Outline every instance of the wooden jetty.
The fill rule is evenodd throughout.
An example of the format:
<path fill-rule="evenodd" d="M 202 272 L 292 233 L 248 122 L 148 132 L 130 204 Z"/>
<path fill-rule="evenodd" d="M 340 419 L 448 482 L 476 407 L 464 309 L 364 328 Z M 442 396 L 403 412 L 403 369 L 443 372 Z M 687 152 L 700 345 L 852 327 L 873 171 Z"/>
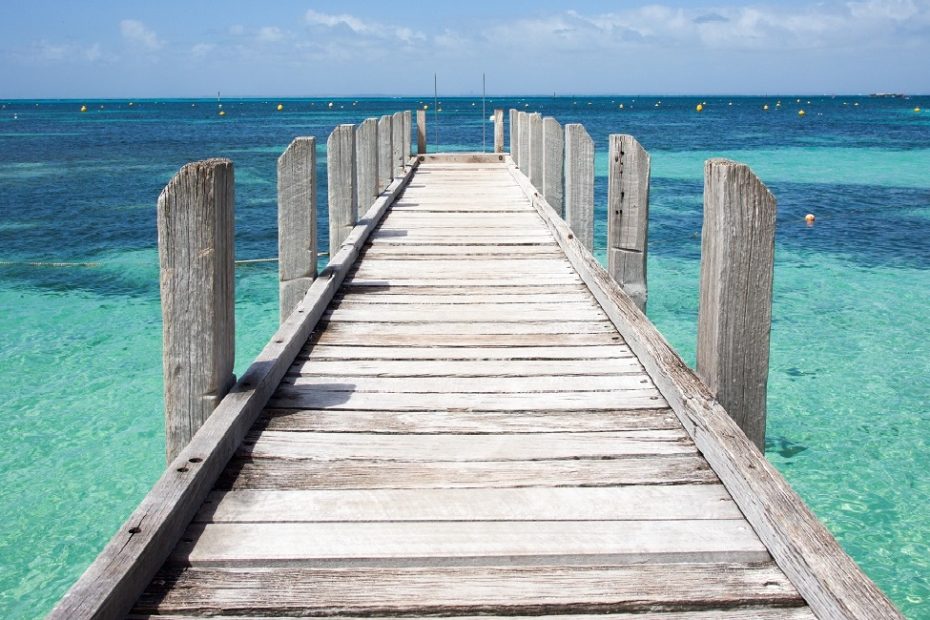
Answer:
<path fill-rule="evenodd" d="M 511 154 L 503 152 L 503 111 L 495 111 L 494 154 L 426 154 L 425 114 L 417 114 L 417 155 L 410 157 L 410 112 L 368 123 L 364 131 L 340 125 L 329 140 L 330 263 L 316 274 L 316 158 L 313 138 L 296 139 L 279 163 L 282 324 L 265 349 L 238 382 L 231 375 L 232 163 L 215 159 L 186 166 L 159 199 L 169 463 L 164 475 L 91 567 L 52 612 L 50 618 L 235 618 L 489 616 L 660 620 L 713 619 L 899 618 L 900 614 L 837 544 L 762 454 L 774 200 L 745 166 L 723 161 L 708 162 L 698 375 L 690 370 L 646 318 L 645 244 L 648 201 L 648 156 L 630 136 L 611 137 L 609 273 L 592 257 L 594 152 L 584 128 L 511 111 Z"/>

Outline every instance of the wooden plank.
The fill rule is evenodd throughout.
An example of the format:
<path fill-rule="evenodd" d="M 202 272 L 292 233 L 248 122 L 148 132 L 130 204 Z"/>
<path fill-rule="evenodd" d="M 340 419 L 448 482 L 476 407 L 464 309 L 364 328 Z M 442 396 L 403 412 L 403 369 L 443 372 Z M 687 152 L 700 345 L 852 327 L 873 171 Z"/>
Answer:
<path fill-rule="evenodd" d="M 679 484 L 706 484 L 716 482 L 717 478 L 701 456 L 696 454 L 557 460 L 455 462 L 415 462 L 372 460 L 315 461 L 236 457 L 225 472 L 218 489 L 316 489 L 391 488 L 471 488 L 584 486 L 593 487 L 638 484 L 670 485 Z"/>
<path fill-rule="evenodd" d="M 509 134 L 509 150 L 511 157 L 514 162 L 517 162 L 517 146 L 519 141 L 518 130 L 518 111 L 512 108 L 508 112 L 509 116 L 508 120 Z"/>
<path fill-rule="evenodd" d="M 565 131 L 564 153 L 565 157 L 564 176 L 564 219 L 585 248 L 590 251 L 593 247 L 594 213 L 594 143 L 582 124 L 566 124 Z"/>
<path fill-rule="evenodd" d="M 404 151 L 405 140 L 404 139 L 404 130 L 405 126 L 403 112 L 395 112 L 392 116 L 392 167 L 395 178 L 404 174 L 404 165 L 406 158 Z"/>
<path fill-rule="evenodd" d="M 379 118 L 378 125 L 378 168 L 379 188 L 384 189 L 390 184 L 394 177 L 393 170 L 393 141 L 392 119 L 391 115 L 384 115 Z"/>
<path fill-rule="evenodd" d="M 408 287 L 376 287 L 367 287 L 363 289 L 343 291 L 342 298 L 368 296 L 373 298 L 377 296 L 390 296 L 414 294 L 419 295 L 429 295 L 444 299 L 453 296 L 459 296 L 477 294 L 504 295 L 518 294 L 523 295 L 557 295 L 573 293 L 591 294 L 582 282 L 578 284 L 566 285 L 540 286 L 536 284 L 521 286 L 496 286 L 489 291 L 484 286 L 478 285 L 467 287 L 445 286 L 426 286 L 413 289 Z"/>
<path fill-rule="evenodd" d="M 562 256 L 556 244 L 546 244 L 501 247 L 494 245 L 478 245 L 474 246 L 460 245 L 438 245 L 434 246 L 424 245 L 390 246 L 392 245 L 369 246 L 366 250 L 365 257 L 381 259 L 420 259 L 424 257 L 430 260 L 437 257 L 503 257 L 512 260 L 535 256 L 552 258 Z"/>
<path fill-rule="evenodd" d="M 403 165 L 405 166 L 410 165 L 408 161 L 412 153 L 411 147 L 412 133 L 412 112 L 409 110 L 402 111 L 404 137 L 403 140 L 403 152 L 402 150 Z"/>
<path fill-rule="evenodd" d="M 737 424 L 761 452 L 765 450 L 766 406 L 774 260 L 776 207 L 775 198 L 747 166 L 723 159 L 710 159 L 705 164 L 704 222 L 702 240 L 696 372 Z"/>
<path fill-rule="evenodd" d="M 171 567 L 165 570 L 138 604 L 136 612 L 187 612 L 253 614 L 273 613 L 300 616 L 327 616 L 337 609 L 341 615 L 378 616 L 454 616 L 482 614 L 542 616 L 563 613 L 577 620 L 582 613 L 598 614 L 595 618 L 609 620 L 605 613 L 673 610 L 691 612 L 702 609 L 739 608 L 763 604 L 787 607 L 804 604 L 794 588 L 771 562 L 756 564 L 648 564 L 637 566 L 571 566 L 493 567 L 487 566 L 400 568 L 361 567 L 351 568 L 276 568 L 268 569 Z M 354 582 L 363 587 L 346 587 Z"/>
<path fill-rule="evenodd" d="M 212 159 L 184 165 L 161 193 L 157 202 L 157 216 L 161 303 L 163 323 L 163 356 L 166 446 L 166 456 L 168 464 L 179 454 L 212 413 L 235 382 L 233 367 L 235 354 L 234 301 L 235 250 L 234 233 L 234 175 L 232 162 L 225 159 Z"/>
<path fill-rule="evenodd" d="M 427 151 L 427 141 L 426 118 L 426 110 L 421 108 L 416 110 L 417 140 L 417 154 L 425 154 Z"/>
<path fill-rule="evenodd" d="M 504 132 L 503 109 L 495 109 L 493 112 L 494 136 L 494 153 L 504 153 Z"/>
<path fill-rule="evenodd" d="M 565 334 L 493 334 L 489 335 L 471 334 L 437 334 L 421 332 L 406 334 L 385 333 L 378 329 L 367 328 L 373 324 L 367 324 L 364 331 L 353 330 L 358 324 L 337 324 L 330 324 L 330 328 L 316 337 L 315 342 L 328 345 L 363 345 L 393 347 L 405 346 L 456 347 L 506 347 L 532 345 L 549 346 L 574 346 L 611 344 L 619 341 L 619 337 L 608 334 L 573 333 Z"/>
<path fill-rule="evenodd" d="M 718 520 L 742 520 L 742 516 L 722 485 L 644 485 L 621 487 L 579 488 L 465 489 L 315 490 L 303 491 L 252 490 L 211 493 L 193 523 L 266 523 L 460 521 L 533 521 Z"/>
<path fill-rule="evenodd" d="M 355 135 L 356 161 L 356 191 L 357 217 L 362 217 L 368 210 L 380 193 L 380 188 L 378 184 L 378 120 L 370 117 L 358 125 Z"/>
<path fill-rule="evenodd" d="M 335 255 L 354 227 L 357 219 L 356 166 L 355 126 L 350 124 L 343 124 L 336 127 L 330 135 L 327 142 L 328 203 L 329 225 L 329 246 L 330 256 Z"/>
<path fill-rule="evenodd" d="M 492 322 L 471 322 L 439 323 L 431 321 L 423 321 L 419 324 L 405 323 L 347 323 L 329 322 L 330 326 L 349 326 L 360 333 L 374 329 L 386 333 L 397 335 L 404 335 L 424 333 L 439 334 L 456 334 L 489 336 L 499 334 L 507 335 L 522 334 L 615 334 L 616 330 L 613 324 L 606 322 L 601 323 L 588 321 L 576 322 L 557 321 L 553 322 L 528 322 L 514 323 Z"/>
<path fill-rule="evenodd" d="M 518 123 L 519 129 L 518 134 L 519 140 L 517 153 L 518 153 L 517 165 L 524 171 L 524 174 L 528 174 L 530 165 L 529 142 L 530 127 L 529 126 L 529 114 L 523 110 L 518 113 Z"/>
<path fill-rule="evenodd" d="M 647 298 L 647 248 L 650 171 L 650 157 L 636 139 L 629 135 L 610 134 L 609 141 L 608 210 L 608 271 L 621 286 L 641 310 L 645 311 Z"/>
<path fill-rule="evenodd" d="M 542 192 L 548 202 L 561 216 L 563 212 L 564 155 L 564 133 L 562 127 L 554 117 L 544 117 L 543 122 L 543 155 Z"/>
<path fill-rule="evenodd" d="M 316 344 L 305 348 L 302 353 L 314 360 L 328 359 L 333 360 L 345 359 L 360 360 L 370 359 L 391 360 L 414 360 L 418 359 L 435 360 L 505 360 L 624 359 L 634 359 L 628 347 L 618 344 L 598 346 L 528 347 L 420 347 L 410 346 L 402 348 L 396 348 L 356 346 L 331 346 Z"/>
<path fill-rule="evenodd" d="M 537 393 L 562 392 L 567 390 L 578 391 L 616 391 L 640 389 L 652 383 L 644 373 L 635 375 L 614 375 L 576 376 L 569 378 L 562 376 L 508 377 L 401 377 L 355 376 L 352 380 L 352 391 L 356 393 L 381 393 L 452 394 Z M 285 377 L 282 386 L 292 386 L 296 389 L 311 389 L 315 391 L 345 391 L 345 377 L 328 375 L 301 376 Z M 450 396 L 453 402 L 458 396 Z"/>
<path fill-rule="evenodd" d="M 901 619 L 901 615 L 887 598 L 844 551 L 780 474 L 745 436 L 703 382 L 688 367 L 651 323 L 578 240 L 544 200 L 536 198 L 533 203 L 568 257 L 617 328 L 642 362 L 686 429 L 778 563 L 818 617 L 869 619 Z M 532 194 L 531 184 L 514 168 L 510 170 L 529 198 Z"/>
<path fill-rule="evenodd" d="M 501 264 L 499 260 L 476 257 L 465 260 L 460 258 L 448 259 L 438 259 L 426 262 L 422 261 L 405 261 L 398 259 L 387 261 L 374 259 L 365 261 L 358 266 L 357 271 L 382 271 L 397 270 L 403 272 L 439 272 L 443 273 L 477 271 L 500 270 Z M 507 272 L 514 270 L 524 273 L 561 273 L 573 271 L 569 262 L 562 257 L 554 258 L 544 258 L 528 257 L 508 266 Z"/>
<path fill-rule="evenodd" d="M 279 306 L 280 322 L 284 321 L 302 300 L 317 274 L 317 195 L 316 142 L 314 137 L 300 137 L 293 140 L 277 161 L 279 294 Z"/>
<path fill-rule="evenodd" d="M 365 460 L 425 462 L 523 461 L 545 459 L 612 458 L 635 455 L 695 454 L 694 446 L 682 430 L 650 430 L 614 432 L 552 433 L 540 435 L 529 441 L 523 434 L 484 434 L 478 442 L 472 435 L 438 434 L 431 435 L 405 434 L 322 433 L 265 431 L 248 435 L 240 448 L 239 455 L 255 458 L 308 459 L 324 461 L 343 460 Z"/>
<path fill-rule="evenodd" d="M 482 306 L 470 306 L 450 305 L 439 307 L 426 305 L 402 307 L 382 306 L 377 307 L 365 306 L 339 307 L 327 315 L 328 320 L 368 322 L 382 321 L 391 322 L 419 322 L 426 318 L 434 321 L 529 321 L 552 320 L 581 321 L 587 320 L 596 321 L 605 320 L 603 313 L 596 307 L 557 309 L 544 308 L 540 309 L 523 307 L 516 304 L 487 304 Z M 378 277 L 374 273 L 369 277 Z"/>
<path fill-rule="evenodd" d="M 396 180 L 373 206 L 310 288 L 302 303 L 282 324 L 266 346 L 190 442 L 179 454 L 100 554 L 47 617 L 56 620 L 69 620 L 108 617 L 121 617 L 126 614 L 171 551 L 237 448 L 303 345 L 357 257 L 374 227 L 413 174 L 414 167 L 405 178 Z"/>
<path fill-rule="evenodd" d="M 401 276 L 376 278 L 365 278 L 353 277 L 348 281 L 348 285 L 354 287 L 422 287 L 435 285 L 442 286 L 472 286 L 479 282 L 485 281 L 488 288 L 494 288 L 506 286 L 537 286 L 542 287 L 546 285 L 539 276 L 530 274 L 524 275 L 517 274 L 505 276 L 489 283 L 480 276 L 469 278 L 462 277 L 454 278 L 438 278 L 434 277 L 418 278 L 405 278 Z M 581 281 L 579 277 L 572 274 L 547 276 L 545 280 L 556 285 L 576 284 Z"/>
<path fill-rule="evenodd" d="M 529 162 L 528 171 L 528 176 L 535 187 L 541 191 L 543 186 L 543 120 L 540 113 L 536 112 L 528 115 L 528 140 L 527 149 Z"/>
<path fill-rule="evenodd" d="M 540 293 L 516 294 L 477 294 L 464 297 L 452 295 L 433 295 L 416 293 L 391 292 L 369 295 L 349 294 L 337 297 L 334 301 L 340 308 L 360 306 L 380 306 L 384 304 L 399 305 L 440 305 L 475 306 L 522 305 L 538 309 L 581 309 L 590 307 L 592 303 L 597 304 L 590 295 L 582 292 L 545 294 Z"/>
<path fill-rule="evenodd" d="M 342 411 L 279 409 L 266 409 L 257 422 L 256 428 L 263 430 L 310 432 L 346 432 L 426 434 L 472 434 L 594 432 L 655 429 L 674 430 L 680 426 L 673 413 L 666 409 L 576 413 L 540 412 L 423 412 L 414 413 L 399 412 Z"/>
<path fill-rule="evenodd" d="M 292 369 L 292 374 L 312 375 L 319 374 L 342 376 L 347 380 L 355 376 L 405 377 L 437 377 L 538 376 L 558 376 L 569 377 L 583 375 L 589 376 L 599 374 L 612 375 L 641 372 L 641 364 L 633 356 L 626 358 L 596 360 L 596 364 L 591 360 L 539 360 L 515 361 L 491 363 L 483 360 L 444 361 L 439 365 L 436 360 L 392 361 L 386 360 L 351 360 L 329 361 L 310 360 L 298 362 Z"/>

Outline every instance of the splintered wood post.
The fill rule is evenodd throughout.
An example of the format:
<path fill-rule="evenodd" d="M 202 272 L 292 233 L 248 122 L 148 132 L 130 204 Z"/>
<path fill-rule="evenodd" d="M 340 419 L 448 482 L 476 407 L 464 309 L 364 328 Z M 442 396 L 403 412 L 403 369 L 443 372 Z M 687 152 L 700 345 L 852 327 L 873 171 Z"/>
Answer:
<path fill-rule="evenodd" d="M 392 119 L 391 115 L 382 115 L 378 122 L 378 179 L 379 191 L 388 187 L 393 179 L 393 165 Z"/>
<path fill-rule="evenodd" d="M 426 114 L 426 110 L 421 108 L 422 109 L 417 109 L 417 154 L 425 154 L 427 151 Z"/>
<path fill-rule="evenodd" d="M 518 165 L 521 171 L 527 176 L 529 176 L 529 136 L 530 132 L 529 125 L 529 114 L 522 110 L 518 115 L 519 134 L 518 153 L 519 158 Z"/>
<path fill-rule="evenodd" d="M 564 135 L 562 127 L 554 117 L 545 117 L 543 121 L 543 171 L 542 192 L 545 199 L 560 216 L 564 216 L 563 202 L 564 144 Z"/>
<path fill-rule="evenodd" d="M 567 124 L 565 128 L 564 153 L 565 158 L 564 175 L 564 218 L 578 239 L 589 251 L 593 249 L 594 189 L 594 143 L 582 124 Z"/>
<path fill-rule="evenodd" d="M 705 162 L 704 219 L 702 237 L 697 354 L 697 373 L 733 419 L 760 451 L 764 451 L 766 416 L 766 397 L 770 336 L 776 206 L 774 197 L 748 166 L 722 159 L 712 159 Z"/>
<path fill-rule="evenodd" d="M 402 112 L 395 112 L 392 117 L 392 167 L 394 178 L 403 176 L 404 172 L 404 158 L 403 154 L 404 144 L 404 120 Z"/>
<path fill-rule="evenodd" d="M 163 356 L 167 462 L 171 462 L 188 443 L 233 385 L 234 343 L 234 172 L 232 162 L 226 159 L 212 159 L 186 164 L 161 192 L 157 204 L 157 218 L 163 333 Z"/>
<path fill-rule="evenodd" d="M 294 140 L 278 160 L 277 174 L 278 194 L 278 231 L 279 303 L 280 321 L 284 322 L 302 300 L 317 274 L 317 197 L 316 142 L 314 137 L 299 137 Z"/>
<path fill-rule="evenodd" d="M 533 113 L 528 115 L 529 134 L 528 139 L 529 163 L 529 177 L 533 185 L 542 192 L 543 180 L 543 120 L 540 113 Z"/>
<path fill-rule="evenodd" d="M 402 165 L 406 165 L 411 155 L 412 116 L 410 109 L 402 112 L 404 134 L 403 143 L 403 150 Z"/>
<path fill-rule="evenodd" d="M 519 131 L 518 110 L 511 108 L 509 111 L 509 150 L 512 158 L 518 166 L 517 155 L 519 139 Z"/>
<path fill-rule="evenodd" d="M 340 247 L 356 223 L 357 203 L 357 196 L 355 188 L 356 176 L 355 125 L 343 124 L 336 127 L 330 135 L 327 142 L 328 202 L 329 224 L 329 254 L 331 258 L 337 254 Z"/>
<path fill-rule="evenodd" d="M 608 214 L 608 272 L 644 313 L 647 300 L 647 250 L 650 173 L 650 157 L 636 139 L 628 135 L 612 134 L 609 138 Z"/>
<path fill-rule="evenodd" d="M 494 127 L 494 153 L 504 153 L 504 134 L 503 109 L 496 109 L 493 111 Z"/>
<path fill-rule="evenodd" d="M 361 217 L 370 207 L 380 193 L 378 185 L 378 119 L 370 118 L 362 122 L 356 130 L 356 147 L 357 175 L 356 179 L 357 205 L 357 216 Z"/>

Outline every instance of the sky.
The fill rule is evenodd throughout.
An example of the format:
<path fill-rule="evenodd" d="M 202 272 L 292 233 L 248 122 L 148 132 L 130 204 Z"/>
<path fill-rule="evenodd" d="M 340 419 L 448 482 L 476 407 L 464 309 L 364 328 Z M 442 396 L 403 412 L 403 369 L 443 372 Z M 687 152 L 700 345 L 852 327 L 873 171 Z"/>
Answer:
<path fill-rule="evenodd" d="M 0 98 L 104 98 L 185 97 L 288 96 L 432 95 L 435 72 L 441 96 L 480 94 L 482 74 L 486 74 L 488 95 L 677 94 L 764 94 L 768 93 L 849 94 L 879 92 L 930 93 L 930 0 L 782 1 L 735 2 L 726 0 L 584 1 L 475 0 L 418 2 L 187 0 L 32 0 L 24 4 L 5 0 L 0 21 Z"/>

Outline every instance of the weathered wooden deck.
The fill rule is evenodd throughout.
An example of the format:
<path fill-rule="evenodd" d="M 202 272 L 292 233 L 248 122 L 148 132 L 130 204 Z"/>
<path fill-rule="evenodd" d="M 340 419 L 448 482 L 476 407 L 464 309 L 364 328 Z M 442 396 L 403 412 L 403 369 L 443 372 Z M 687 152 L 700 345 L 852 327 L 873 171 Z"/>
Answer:
<path fill-rule="evenodd" d="M 356 227 L 267 348 L 177 458 L 122 531 L 53 613 L 53 617 L 110 617 L 132 606 L 131 618 L 485 616 L 634 617 L 642 620 L 713 619 L 894 618 L 898 613 L 852 562 L 632 302 L 606 274 L 507 156 L 425 156 L 389 188 Z"/>

